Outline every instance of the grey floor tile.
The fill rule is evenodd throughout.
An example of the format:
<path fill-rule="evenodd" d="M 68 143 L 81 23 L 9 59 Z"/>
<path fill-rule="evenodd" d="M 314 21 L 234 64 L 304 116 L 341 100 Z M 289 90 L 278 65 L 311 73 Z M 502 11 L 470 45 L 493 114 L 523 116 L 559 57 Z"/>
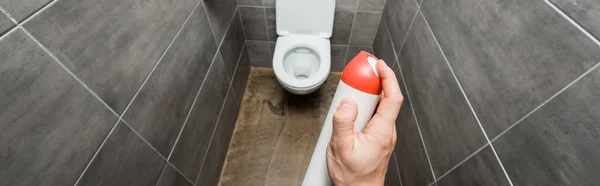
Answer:
<path fill-rule="evenodd" d="M 380 59 L 384 60 L 388 66 L 392 66 L 396 60 L 394 49 L 391 42 L 390 38 L 388 34 L 388 30 L 387 25 L 385 21 L 385 18 L 382 18 L 382 21 L 379 26 L 373 45 L 373 54 L 379 58 Z"/>
<path fill-rule="evenodd" d="M 188 178 L 195 178 L 199 171 L 210 142 L 209 142 L 215 126 L 229 86 L 229 79 L 222 75 L 226 73 L 223 63 L 215 62 L 212 66 L 207 78 L 200 92 L 189 118 L 177 143 L 169 161 Z"/>
<path fill-rule="evenodd" d="M 493 143 L 500 158 L 513 183 L 517 185 L 597 185 L 600 181 L 600 170 L 600 138 L 598 134 L 599 129 L 600 117 L 597 112 L 600 108 L 600 70 L 596 69 L 549 102 L 509 131 L 501 136 Z"/>
<path fill-rule="evenodd" d="M 201 0 L 204 2 L 211 24 L 215 38 L 216 42 L 220 43 L 225 35 L 228 27 L 231 20 L 234 15 L 237 5 L 236 0 Z"/>
<path fill-rule="evenodd" d="M 357 12 L 355 16 L 354 24 L 352 28 L 352 32 L 350 40 L 350 45 L 372 45 L 381 19 L 382 13 L 378 12 Z"/>
<path fill-rule="evenodd" d="M 392 68 L 400 85 L 402 93 L 404 96 L 404 100 L 399 114 L 396 120 L 397 140 L 394 152 L 396 156 L 398 165 L 399 173 L 402 180 L 403 186 L 417 186 L 426 185 L 432 182 L 433 179 L 425 151 L 421 139 L 416 121 L 414 117 L 409 98 L 402 80 L 400 70 L 396 62 L 392 67 Z"/>
<path fill-rule="evenodd" d="M 133 128 L 138 132 L 154 147 L 164 156 L 168 157 L 184 122 L 196 95 L 208 71 L 217 50 L 204 9 L 201 3 L 176 39 L 166 53 L 145 84 L 142 88 L 129 108 L 123 118 Z"/>
<path fill-rule="evenodd" d="M 330 39 L 331 44 L 335 44 L 346 45 L 349 43 L 352 27 L 353 22 L 355 13 L 352 11 L 335 11 L 334 24 L 334 26 L 332 36 Z"/>
<path fill-rule="evenodd" d="M 422 15 L 420 13 L 415 21 L 414 25 L 406 42 L 406 46 L 399 53 L 399 63 L 401 67 L 416 115 L 435 174 L 440 175 L 448 170 L 484 145 L 486 141 L 484 136 L 458 85 L 440 51 Z"/>
<path fill-rule="evenodd" d="M 14 22 L 11 21 L 6 15 L 2 14 L 0 16 L 0 36 L 6 34 L 9 30 L 11 28 L 15 26 Z"/>
<path fill-rule="evenodd" d="M 371 47 L 363 46 L 349 46 L 348 51 L 346 55 L 345 61 L 345 65 L 344 66 L 356 56 L 360 51 L 364 51 L 368 52 L 372 54 L 373 52 Z"/>
<path fill-rule="evenodd" d="M 192 186 L 193 184 L 191 183 L 184 177 L 175 170 L 175 168 L 168 164 L 167 164 L 162 172 L 158 182 L 157 186 Z"/>
<path fill-rule="evenodd" d="M 257 67 L 263 67 L 272 68 L 272 60 L 271 56 L 269 43 L 266 41 L 246 41 L 246 47 L 248 51 L 248 53 L 252 66 Z"/>
<path fill-rule="evenodd" d="M 263 6 L 263 0 L 237 0 L 239 6 L 240 5 L 244 5 L 259 6 Z"/>
<path fill-rule="evenodd" d="M 438 186 L 472 185 L 499 186 L 508 186 L 510 185 L 498 161 L 491 148 L 488 146 L 481 150 L 477 154 L 470 158 L 451 172 L 442 178 L 437 183 Z"/>
<path fill-rule="evenodd" d="M 3 38 L 0 42 L 0 88 L 0 129 L 0 149 L 2 149 L 0 164 L 0 179 L 3 185 L 73 185 L 110 130 L 117 120 L 116 116 L 96 98 L 83 87 L 21 30 L 17 30 Z"/>
<path fill-rule="evenodd" d="M 346 58 L 347 46 L 345 45 L 331 45 L 331 72 L 341 72 L 344 70 L 347 63 Z"/>
<path fill-rule="evenodd" d="M 352 12 L 356 11 L 356 10 L 358 3 L 359 0 L 336 0 L 336 11 L 339 10 L 352 11 Z"/>
<path fill-rule="evenodd" d="M 384 7 L 386 3 L 386 0 L 360 0 L 359 3 L 357 11 L 383 11 Z"/>
<path fill-rule="evenodd" d="M 210 145 L 209 151 L 205 160 L 197 181 L 197 185 L 216 185 L 219 183 L 219 179 L 221 175 L 221 171 L 225 160 L 233 132 L 240 107 L 237 103 L 236 97 L 232 95 L 234 89 L 230 89 L 227 97 L 223 106 L 223 110 L 220 117 L 216 130 Z"/>
<path fill-rule="evenodd" d="M 62 0 L 55 3 L 47 9 L 26 23 L 24 27 L 43 44 L 76 75 L 94 91 L 110 106 L 117 112 L 122 112 L 161 55 L 198 2 L 195 0 L 185 0 L 181 1 L 171 0 L 151 0 L 147 1 L 135 0 L 130 1 L 112 0 L 101 1 L 89 0 Z"/>
<path fill-rule="evenodd" d="M 251 68 L 251 63 L 248 54 L 247 48 L 245 48 L 240 59 L 239 63 L 238 63 L 236 71 L 235 76 L 231 85 L 234 90 L 234 93 L 237 98 L 239 98 L 238 102 L 241 102 L 241 98 L 243 97 L 246 87 L 248 80 L 249 75 Z"/>
<path fill-rule="evenodd" d="M 86 186 L 91 185 L 138 185 L 140 186 L 155 185 L 160 177 L 161 171 L 166 161 L 155 151 L 149 146 L 127 126 L 121 121 L 116 127 L 98 153 L 82 177 L 78 185 Z"/>
<path fill-rule="evenodd" d="M 392 155 L 390 158 L 388 168 L 386 173 L 385 178 L 384 186 L 399 186 L 401 185 L 400 180 L 398 173 L 398 170 L 396 165 L 396 161 L 394 157 L 394 154 L 392 154 Z"/>
<path fill-rule="evenodd" d="M 50 2 L 52 0 L 0 0 L 0 6 L 1 6 L 14 18 L 19 22 L 23 21 L 23 20 L 31 15 Z"/>
<path fill-rule="evenodd" d="M 220 47 L 220 54 L 221 54 L 226 67 L 227 73 L 231 78 L 235 72 L 234 71 L 242 49 L 245 43 L 245 39 L 241 22 L 238 11 L 236 13 L 224 39 Z"/>
<path fill-rule="evenodd" d="M 267 41 L 268 39 L 265 12 L 265 8 L 255 7 L 238 7 L 241 14 L 245 35 L 247 40 L 254 40 Z"/>
<path fill-rule="evenodd" d="M 598 39 L 600 36 L 600 2 L 593 0 L 549 0 L 554 4 L 573 19 L 579 24 L 586 29 L 593 35 Z"/>
<path fill-rule="evenodd" d="M 278 36 L 276 28 L 276 13 L 275 8 L 267 8 L 265 9 L 266 13 L 267 24 L 268 34 L 268 40 L 271 41 L 276 41 Z"/>
<path fill-rule="evenodd" d="M 414 0 L 388 0 L 387 4 L 384 11 L 384 16 L 387 23 L 392 41 L 395 48 L 395 51 L 399 52 L 407 35 L 409 31 L 409 28 L 417 12 L 418 7 Z"/>
<path fill-rule="evenodd" d="M 449 61 L 470 100 L 472 105 L 489 137 L 493 138 L 576 78 L 600 60 L 600 47 L 542 1 L 503 1 L 475 4 L 468 0 L 456 1 L 424 1 L 422 8 Z"/>

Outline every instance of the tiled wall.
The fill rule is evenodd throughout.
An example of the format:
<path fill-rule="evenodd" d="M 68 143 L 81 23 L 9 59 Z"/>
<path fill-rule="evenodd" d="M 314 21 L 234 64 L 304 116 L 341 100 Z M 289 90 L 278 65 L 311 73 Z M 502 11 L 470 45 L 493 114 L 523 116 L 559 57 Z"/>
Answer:
<path fill-rule="evenodd" d="M 448 1 L 422 0 L 388 0 L 373 48 L 376 54 L 393 66 L 406 98 L 397 122 L 398 136 L 395 152 L 399 175 L 404 186 L 420 185 L 597 185 L 600 181 L 598 176 L 600 167 L 600 116 L 596 113 L 600 108 L 600 43 L 596 37 L 600 37 L 599 5 L 597 1 L 577 0 L 488 1 L 484 0 L 460 0 Z"/>
<path fill-rule="evenodd" d="M 107 0 L 103 1 L 85 0 L 0 0 L 0 99 L 0 179 L 3 185 L 216 185 L 218 180 L 250 68 L 250 62 L 244 46 L 245 41 L 236 0 Z"/>
<path fill-rule="evenodd" d="M 371 47 L 373 43 L 380 21 L 385 3 L 385 0 L 336 0 L 336 6 L 333 33 L 330 39 L 331 45 L 332 66 L 331 71 L 342 71 L 346 63 L 361 50 L 372 51 Z M 272 57 L 277 38 L 275 12 L 275 0 L 238 0 L 241 15 L 247 41 L 248 49 L 252 65 L 258 67 L 272 67 Z"/>

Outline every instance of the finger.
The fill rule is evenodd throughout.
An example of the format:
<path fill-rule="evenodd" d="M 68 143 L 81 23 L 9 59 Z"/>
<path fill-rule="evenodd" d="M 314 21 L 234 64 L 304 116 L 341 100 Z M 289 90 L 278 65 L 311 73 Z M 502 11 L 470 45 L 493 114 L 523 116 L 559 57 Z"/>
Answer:
<path fill-rule="evenodd" d="M 332 141 L 347 139 L 348 136 L 352 136 L 354 132 L 354 123 L 358 114 L 358 110 L 356 102 L 351 98 L 344 98 L 341 102 L 333 116 L 333 126 Z"/>
<path fill-rule="evenodd" d="M 389 133 L 392 129 L 398 114 L 404 98 L 400 90 L 398 82 L 394 73 L 391 68 L 386 65 L 383 61 L 379 61 L 376 67 L 378 71 L 379 77 L 381 78 L 383 91 L 381 99 L 377 110 L 371 121 L 366 125 L 364 132 L 368 134 L 368 131 L 378 131 L 382 133 Z"/>

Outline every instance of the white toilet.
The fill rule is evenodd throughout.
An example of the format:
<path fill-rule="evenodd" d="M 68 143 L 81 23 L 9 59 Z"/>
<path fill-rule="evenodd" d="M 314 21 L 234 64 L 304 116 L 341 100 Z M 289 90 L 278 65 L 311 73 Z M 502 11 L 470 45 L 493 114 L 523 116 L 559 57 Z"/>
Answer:
<path fill-rule="evenodd" d="M 281 85 L 289 92 L 300 95 L 308 94 L 316 90 L 323 84 L 327 77 L 331 67 L 330 38 L 332 34 L 334 20 L 335 4 L 335 0 L 276 0 L 276 25 L 278 37 L 273 57 L 273 68 L 276 76 Z"/>

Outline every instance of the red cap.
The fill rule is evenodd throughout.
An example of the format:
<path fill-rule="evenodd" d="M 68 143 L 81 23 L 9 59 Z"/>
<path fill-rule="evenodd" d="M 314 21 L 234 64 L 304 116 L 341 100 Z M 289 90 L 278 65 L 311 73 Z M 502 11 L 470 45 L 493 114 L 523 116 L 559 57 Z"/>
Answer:
<path fill-rule="evenodd" d="M 359 54 L 350 61 L 344 70 L 341 77 L 341 81 L 350 86 L 354 88 L 363 92 L 375 95 L 379 95 L 381 92 L 381 79 L 379 78 L 375 67 L 378 60 L 375 56 L 362 50 Z"/>

